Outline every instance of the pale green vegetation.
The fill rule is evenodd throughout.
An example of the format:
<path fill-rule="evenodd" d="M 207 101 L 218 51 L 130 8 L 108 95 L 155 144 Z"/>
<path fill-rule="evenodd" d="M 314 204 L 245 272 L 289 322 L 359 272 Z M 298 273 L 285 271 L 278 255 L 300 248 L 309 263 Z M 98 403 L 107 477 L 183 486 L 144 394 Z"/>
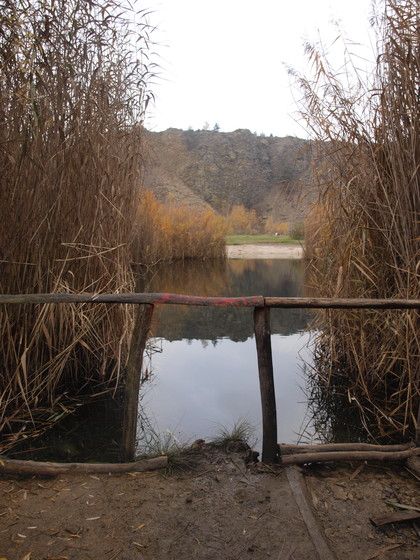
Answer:
<path fill-rule="evenodd" d="M 294 244 L 298 245 L 302 243 L 302 241 L 298 239 L 295 239 L 288 235 L 280 235 L 278 236 L 266 234 L 257 234 L 253 235 L 243 234 L 239 234 L 237 235 L 228 235 L 226 238 L 226 244 L 229 245 L 257 244 Z"/>
<path fill-rule="evenodd" d="M 241 419 L 236 421 L 231 428 L 221 425 L 216 436 L 212 442 L 215 446 L 226 448 L 236 445 L 248 446 L 252 446 L 255 432 L 255 428 L 245 419 Z"/>

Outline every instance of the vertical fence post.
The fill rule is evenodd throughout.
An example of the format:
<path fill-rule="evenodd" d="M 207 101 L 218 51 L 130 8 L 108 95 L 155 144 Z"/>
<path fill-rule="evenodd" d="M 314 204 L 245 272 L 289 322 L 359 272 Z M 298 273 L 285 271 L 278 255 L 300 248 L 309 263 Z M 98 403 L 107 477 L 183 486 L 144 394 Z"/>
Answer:
<path fill-rule="evenodd" d="M 262 461 L 268 463 L 278 463 L 277 425 L 275 393 L 272 358 L 271 339 L 270 316 L 270 307 L 254 307 L 254 327 L 257 351 L 259 376 L 262 410 L 263 432 Z"/>
<path fill-rule="evenodd" d="M 150 304 L 138 305 L 131 341 L 127 365 L 125 385 L 124 410 L 122 441 L 122 448 L 125 461 L 129 461 L 133 460 L 135 456 L 136 446 L 136 439 L 140 382 L 144 351 L 151 325 L 153 314 L 154 306 Z"/>

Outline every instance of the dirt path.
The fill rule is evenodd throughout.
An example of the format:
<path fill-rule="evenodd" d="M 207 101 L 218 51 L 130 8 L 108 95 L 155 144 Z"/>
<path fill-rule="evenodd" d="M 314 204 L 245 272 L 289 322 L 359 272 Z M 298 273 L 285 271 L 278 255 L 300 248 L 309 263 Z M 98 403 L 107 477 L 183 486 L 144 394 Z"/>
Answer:
<path fill-rule="evenodd" d="M 242 245 L 227 245 L 227 254 L 228 258 L 237 259 L 299 259 L 303 257 L 303 248 L 299 245 L 275 244 L 246 244 Z"/>
<path fill-rule="evenodd" d="M 160 473 L 143 473 L 115 476 L 90 476 L 70 475 L 50 480 L 28 479 L 0 479 L 0 557 L 9 560 L 66 560 L 99 559 L 103 560 L 234 559 L 316 560 L 318 557 L 288 483 L 285 470 L 276 474 L 247 468 L 240 453 L 229 454 L 207 447 L 199 452 L 195 466 L 184 472 L 169 475 Z M 368 516 L 387 506 L 383 502 L 384 488 L 391 488 L 397 498 L 412 503 L 415 498 L 415 485 L 407 477 L 392 473 L 391 479 L 386 472 L 374 488 L 374 493 L 369 492 L 369 472 L 360 473 L 356 479 L 350 480 L 351 470 L 332 474 L 324 471 L 309 474 L 309 493 L 326 531 L 329 544 L 334 548 L 339 560 L 378 558 L 415 560 L 416 537 L 412 528 L 391 529 L 388 533 L 380 532 L 370 525 Z M 383 555 L 371 556 L 384 549 Z"/>

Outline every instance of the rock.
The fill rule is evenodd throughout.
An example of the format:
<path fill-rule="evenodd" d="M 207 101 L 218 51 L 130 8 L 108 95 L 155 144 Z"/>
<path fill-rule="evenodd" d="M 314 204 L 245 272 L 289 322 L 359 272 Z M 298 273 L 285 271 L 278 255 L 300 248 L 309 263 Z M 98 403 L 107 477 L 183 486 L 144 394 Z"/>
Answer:
<path fill-rule="evenodd" d="M 245 464 L 256 463 L 258 462 L 259 452 L 253 451 L 252 449 L 248 449 L 244 458 Z"/>
<path fill-rule="evenodd" d="M 312 145 L 310 141 L 289 137 L 260 137 L 247 130 L 240 130 L 230 133 L 170 129 L 162 132 L 147 132 L 146 140 L 150 157 L 146 166 L 144 182 L 146 188 L 152 190 L 159 199 L 165 200 L 169 198 L 175 202 L 203 208 L 211 207 L 220 213 L 233 204 L 241 204 L 249 208 L 257 208 L 262 215 L 273 214 L 274 219 L 280 221 L 299 221 L 304 217 L 311 202 L 311 195 L 308 191 L 312 154 Z"/>

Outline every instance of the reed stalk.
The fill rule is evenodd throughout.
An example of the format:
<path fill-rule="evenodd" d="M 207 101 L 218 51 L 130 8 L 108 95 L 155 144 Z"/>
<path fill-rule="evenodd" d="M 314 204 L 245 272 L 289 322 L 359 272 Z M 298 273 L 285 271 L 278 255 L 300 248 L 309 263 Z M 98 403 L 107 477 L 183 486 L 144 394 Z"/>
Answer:
<path fill-rule="evenodd" d="M 144 11 L 135 15 L 128 1 L 118 0 L 80 2 L 76 0 L 0 0 L 0 293 L 79 292 L 119 292 L 135 288 L 131 265 L 131 240 L 141 177 L 143 153 L 142 138 L 143 116 L 148 97 L 148 80 L 153 69 L 147 62 L 150 29 Z M 6 449 L 19 438 L 38 433 L 70 411 L 79 393 L 105 390 L 117 384 L 124 366 L 133 313 L 127 306 L 45 305 L 0 307 L 0 449 Z"/>
<path fill-rule="evenodd" d="M 374 20 L 378 38 L 378 57 L 373 75 L 360 74 L 350 59 L 344 71 L 336 74 L 320 49 L 308 45 L 307 52 L 314 69 L 313 79 L 299 77 L 305 100 L 303 115 L 313 133 L 319 159 L 314 175 L 320 194 L 319 203 L 309 216 L 306 229 L 306 250 L 312 291 L 322 296 L 380 298 L 419 298 L 419 271 L 420 145 L 419 139 L 420 87 L 420 26 L 417 0 L 385 0 L 382 11 Z M 318 313 L 315 324 L 318 333 L 315 340 L 315 382 L 322 394 L 320 401 L 340 395 L 347 405 L 355 405 L 365 431 L 374 439 L 406 439 L 413 435 L 420 398 L 420 372 L 419 315 L 414 309 L 401 312 L 349 311 L 327 311 Z"/>

